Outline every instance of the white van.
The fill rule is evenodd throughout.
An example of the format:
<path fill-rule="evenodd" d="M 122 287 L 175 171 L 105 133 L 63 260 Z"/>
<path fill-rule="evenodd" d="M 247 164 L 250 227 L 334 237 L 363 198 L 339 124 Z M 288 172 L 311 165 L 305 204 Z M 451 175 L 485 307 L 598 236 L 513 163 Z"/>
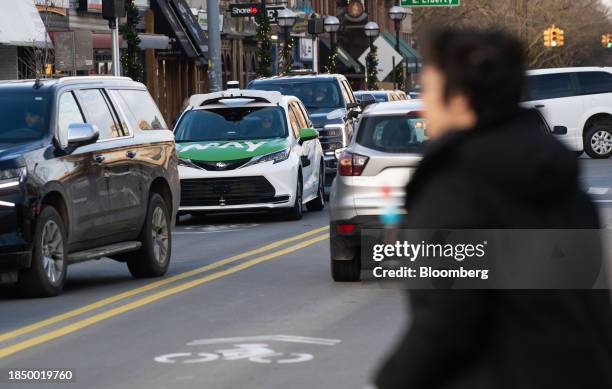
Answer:
<path fill-rule="evenodd" d="M 579 68 L 564 68 L 533 70 L 528 71 L 528 87 L 523 105 L 537 109 L 542 113 L 555 135 L 572 150 L 580 154 L 584 151 L 592 158 L 609 158 L 612 154 L 612 68 L 596 67 L 581 67 Z"/>

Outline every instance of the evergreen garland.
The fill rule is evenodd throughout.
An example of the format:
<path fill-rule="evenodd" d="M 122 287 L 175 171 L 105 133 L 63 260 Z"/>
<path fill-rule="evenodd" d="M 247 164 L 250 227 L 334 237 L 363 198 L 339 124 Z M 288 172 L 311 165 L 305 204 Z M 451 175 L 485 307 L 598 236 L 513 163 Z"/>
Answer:
<path fill-rule="evenodd" d="M 282 75 L 286 75 L 290 73 L 292 69 L 293 62 L 292 51 L 293 53 L 294 41 L 290 36 L 284 48 L 283 49 L 281 57 L 281 65 L 280 67 L 282 70 L 278 72 Z"/>
<path fill-rule="evenodd" d="M 379 62 L 377 56 L 377 47 L 372 44 L 372 48 L 366 57 L 367 73 L 367 84 L 366 86 L 367 90 L 378 90 L 378 84 L 377 86 L 378 80 L 377 75 L 378 73 L 377 68 Z"/>
<path fill-rule="evenodd" d="M 329 56 L 328 58 L 328 62 L 325 68 L 327 73 L 332 74 L 338 73 L 337 72 L 337 66 L 338 48 L 336 45 L 332 51 L 331 51 Z"/>
<path fill-rule="evenodd" d="M 127 20 L 126 24 L 120 26 L 119 30 L 123 38 L 127 43 L 127 49 L 122 51 L 121 62 L 124 74 L 136 81 L 142 82 L 143 78 L 143 72 L 142 63 L 140 57 L 140 52 L 139 45 L 141 41 L 139 37 L 136 28 L 141 19 L 137 8 L 133 0 L 127 0 L 125 4 Z"/>
<path fill-rule="evenodd" d="M 403 63 L 401 63 L 396 66 L 395 70 L 395 74 L 396 80 L 398 85 L 397 86 L 399 90 L 403 90 L 404 88 L 404 67 Z"/>
<path fill-rule="evenodd" d="M 271 29 L 268 17 L 266 12 L 257 13 L 255 20 L 257 25 L 256 33 L 256 37 L 258 44 L 257 55 L 257 68 L 256 73 L 258 77 L 268 77 L 272 75 L 272 69 L 271 69 L 273 61 L 272 54 L 272 43 L 270 35 Z"/>

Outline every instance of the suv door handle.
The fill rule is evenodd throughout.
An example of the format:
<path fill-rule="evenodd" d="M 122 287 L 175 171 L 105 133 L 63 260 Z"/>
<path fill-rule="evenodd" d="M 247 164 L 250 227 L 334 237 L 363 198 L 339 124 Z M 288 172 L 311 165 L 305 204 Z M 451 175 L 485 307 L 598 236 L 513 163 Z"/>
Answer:
<path fill-rule="evenodd" d="M 538 108 L 543 108 L 546 106 L 541 104 L 540 105 L 536 105 L 533 107 Z"/>
<path fill-rule="evenodd" d="M 131 159 L 135 158 L 136 156 L 136 152 L 132 151 L 128 151 L 126 154 L 127 157 Z"/>
<path fill-rule="evenodd" d="M 105 158 L 103 155 L 95 155 L 94 157 L 94 161 L 97 163 L 101 163 L 104 162 Z"/>

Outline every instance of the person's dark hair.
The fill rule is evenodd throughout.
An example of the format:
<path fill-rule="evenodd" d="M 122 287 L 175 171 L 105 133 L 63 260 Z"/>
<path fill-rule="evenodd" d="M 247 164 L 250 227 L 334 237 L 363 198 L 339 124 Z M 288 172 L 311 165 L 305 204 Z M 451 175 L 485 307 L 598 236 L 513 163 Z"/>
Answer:
<path fill-rule="evenodd" d="M 492 119 L 516 110 L 520 101 L 525 83 L 525 57 L 523 47 L 520 41 L 509 33 L 498 31 L 485 31 L 447 28 L 431 31 L 426 35 L 424 57 L 426 64 L 433 65 L 441 71 L 446 78 L 445 93 L 446 99 L 459 92 L 466 95 L 480 120 Z"/>

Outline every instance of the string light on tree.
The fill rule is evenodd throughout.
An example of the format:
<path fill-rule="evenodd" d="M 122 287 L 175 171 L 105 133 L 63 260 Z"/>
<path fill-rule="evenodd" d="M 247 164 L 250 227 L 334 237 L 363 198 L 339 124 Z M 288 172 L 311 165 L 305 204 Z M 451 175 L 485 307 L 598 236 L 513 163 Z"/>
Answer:
<path fill-rule="evenodd" d="M 258 46 L 256 54 L 257 58 L 257 77 L 268 77 L 272 75 L 272 62 L 273 64 L 272 50 L 271 29 L 269 20 L 265 12 L 261 12 L 256 15 L 255 19 L 257 26 L 256 35 L 256 39 L 258 43 Z"/>

